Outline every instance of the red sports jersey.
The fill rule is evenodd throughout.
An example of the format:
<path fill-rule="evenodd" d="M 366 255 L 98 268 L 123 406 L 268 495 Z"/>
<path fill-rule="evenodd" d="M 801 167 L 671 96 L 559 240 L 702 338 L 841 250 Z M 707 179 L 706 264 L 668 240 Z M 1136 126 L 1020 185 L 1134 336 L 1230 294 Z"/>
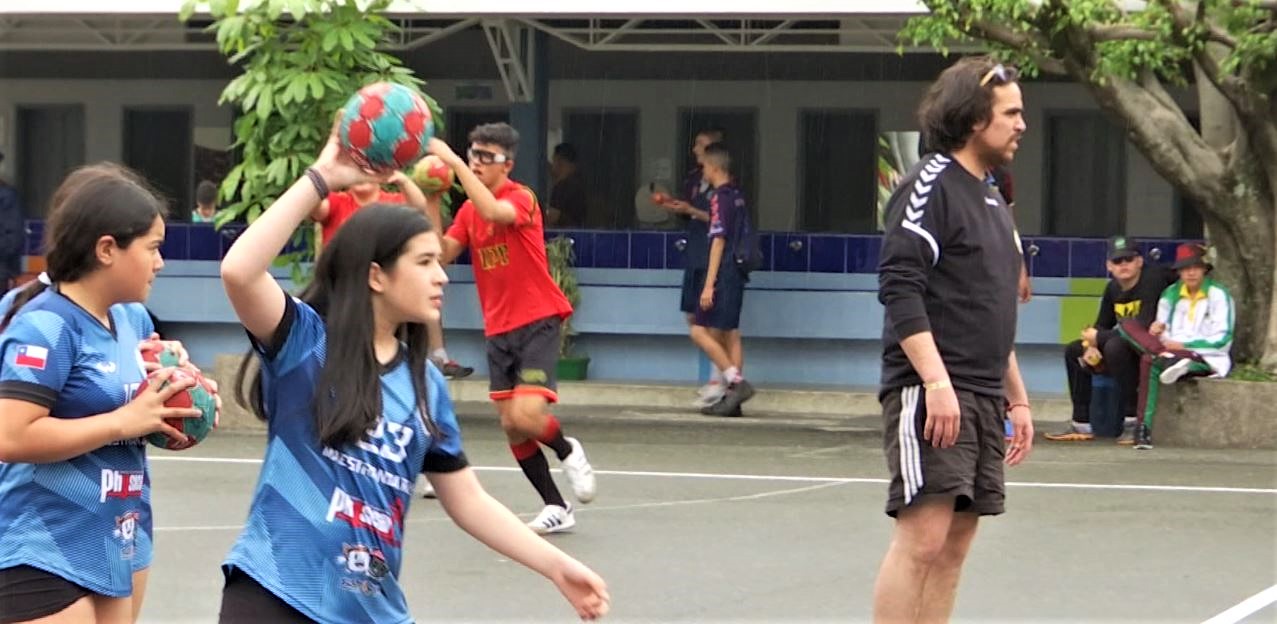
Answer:
<path fill-rule="evenodd" d="M 572 314 L 571 305 L 550 276 L 545 249 L 542 212 L 534 193 L 522 184 L 510 180 L 494 193 L 496 199 L 510 202 L 516 208 L 516 221 L 511 224 L 500 224 L 488 221 L 479 216 L 472 201 L 468 200 L 462 205 L 446 235 L 470 249 L 474 274 L 484 319 L 486 337 L 498 335 L 547 317 L 556 316 L 564 319 Z"/>
<path fill-rule="evenodd" d="M 326 246 L 343 223 L 361 207 L 350 192 L 341 191 L 328 194 L 329 209 L 326 219 L 320 222 L 322 229 L 322 242 Z M 401 204 L 408 204 L 404 194 L 381 191 L 374 203 Z"/>

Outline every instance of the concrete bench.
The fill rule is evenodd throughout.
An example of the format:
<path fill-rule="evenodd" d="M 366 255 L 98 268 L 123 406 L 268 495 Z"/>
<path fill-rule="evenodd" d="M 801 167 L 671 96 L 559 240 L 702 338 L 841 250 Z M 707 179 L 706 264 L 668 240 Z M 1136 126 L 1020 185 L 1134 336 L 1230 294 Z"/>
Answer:
<path fill-rule="evenodd" d="M 1154 444 L 1175 447 L 1233 449 L 1277 449 L 1277 383 L 1238 381 L 1226 379 L 1198 379 L 1182 381 L 1161 389 L 1154 424 Z"/>

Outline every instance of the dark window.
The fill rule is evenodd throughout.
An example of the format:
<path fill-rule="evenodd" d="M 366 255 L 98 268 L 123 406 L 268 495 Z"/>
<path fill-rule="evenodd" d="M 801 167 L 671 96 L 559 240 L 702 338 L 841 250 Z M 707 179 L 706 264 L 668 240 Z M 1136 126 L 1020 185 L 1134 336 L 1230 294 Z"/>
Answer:
<path fill-rule="evenodd" d="M 138 172 L 167 200 L 171 218 L 187 221 L 194 206 L 193 193 L 193 128 L 192 113 L 189 108 L 173 109 L 129 108 L 125 110 L 124 129 L 124 163 Z"/>
<path fill-rule="evenodd" d="M 1124 131 L 1098 112 L 1051 113 L 1048 118 L 1046 199 L 1047 235 L 1104 237 L 1123 233 L 1125 229 L 1126 201 L 1126 140 Z"/>
<path fill-rule="evenodd" d="M 873 112 L 840 110 L 813 110 L 800 113 L 799 173 L 801 182 L 799 190 L 799 222 L 802 230 L 812 232 L 873 233 L 877 228 L 875 195 L 876 191 L 877 119 Z"/>
<path fill-rule="evenodd" d="M 568 110 L 563 113 L 563 142 L 572 144 L 576 150 L 578 171 L 584 182 L 587 197 L 586 226 L 616 229 L 630 228 L 635 222 L 634 199 L 637 187 L 638 165 L 638 112 L 631 110 L 592 109 L 588 110 Z"/>
<path fill-rule="evenodd" d="M 51 196 L 66 175 L 73 169 L 85 163 L 85 113 L 81 105 L 52 105 L 48 106 L 21 106 L 17 107 L 16 142 L 17 149 L 16 184 L 29 218 L 43 218 L 46 214 Z"/>

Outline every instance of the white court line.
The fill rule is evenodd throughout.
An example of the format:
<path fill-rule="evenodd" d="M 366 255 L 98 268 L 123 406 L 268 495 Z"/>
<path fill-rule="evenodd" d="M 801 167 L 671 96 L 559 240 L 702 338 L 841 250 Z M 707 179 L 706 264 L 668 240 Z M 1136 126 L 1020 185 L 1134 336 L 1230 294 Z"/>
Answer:
<path fill-rule="evenodd" d="M 785 481 L 815 483 L 853 483 L 886 484 L 889 480 L 881 478 L 855 478 L 771 475 L 728 474 L 693 472 L 629 471 L 594 470 L 599 475 L 757 481 Z M 1277 495 L 1277 489 L 1199 486 L 1074 483 L 1038 482 L 1006 482 L 1008 487 L 1111 490 L 1259 494 Z M 151 456 L 150 461 L 257 464 L 262 463 L 261 459 L 201 457 Z M 485 472 L 519 472 L 521 468 L 502 466 L 473 466 L 474 471 Z"/>
<path fill-rule="evenodd" d="M 616 511 L 689 505 L 747 501 L 799 493 L 843 485 L 844 483 L 832 482 L 787 489 L 735 496 L 669 501 L 648 502 L 623 505 L 584 508 L 579 506 L 573 513 Z M 243 525 L 200 525 L 194 526 L 157 527 L 152 531 L 225 531 L 242 529 Z M 448 516 L 440 517 L 408 519 L 406 524 L 421 524 L 431 522 L 452 521 Z M 530 519 L 536 516 L 538 512 L 527 512 L 516 516 Z"/>
<path fill-rule="evenodd" d="M 1202 624 L 1234 624 L 1244 619 L 1252 614 L 1277 601 L 1277 585 L 1274 585 L 1248 598 L 1236 605 L 1207 620 Z"/>

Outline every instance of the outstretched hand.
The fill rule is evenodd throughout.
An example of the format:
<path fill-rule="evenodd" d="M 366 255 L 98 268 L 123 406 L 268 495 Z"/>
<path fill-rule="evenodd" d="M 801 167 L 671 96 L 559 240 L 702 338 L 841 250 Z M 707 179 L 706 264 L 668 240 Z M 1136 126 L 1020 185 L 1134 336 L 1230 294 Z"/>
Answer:
<path fill-rule="evenodd" d="M 585 620 L 593 620 L 605 616 L 610 609 L 610 597 L 605 582 L 597 573 L 578 561 L 569 558 L 550 578 L 576 610 L 578 615 Z"/>

